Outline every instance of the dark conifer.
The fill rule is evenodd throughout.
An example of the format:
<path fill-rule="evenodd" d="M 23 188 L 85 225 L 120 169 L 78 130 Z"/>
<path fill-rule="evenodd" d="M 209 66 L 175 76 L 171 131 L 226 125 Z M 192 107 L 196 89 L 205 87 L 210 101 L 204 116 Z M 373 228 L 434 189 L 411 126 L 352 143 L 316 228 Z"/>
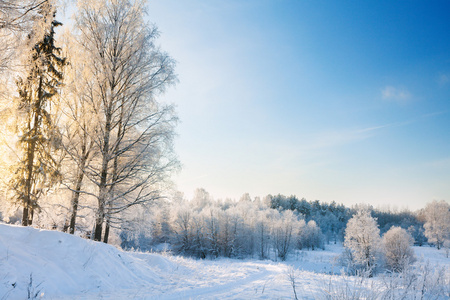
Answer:
<path fill-rule="evenodd" d="M 55 12 L 50 4 L 44 4 L 39 11 L 40 16 L 33 31 L 29 36 L 30 41 L 37 40 L 32 49 L 29 61 L 30 69 L 27 78 L 19 78 L 17 82 L 19 97 L 19 122 L 18 129 L 20 133 L 19 148 L 22 152 L 20 156 L 15 176 L 11 181 L 11 185 L 23 207 L 22 226 L 32 225 L 34 211 L 39 208 L 38 201 L 39 197 L 60 179 L 58 160 L 54 158 L 54 153 L 61 145 L 61 135 L 54 121 L 54 116 L 51 112 L 57 107 L 56 96 L 59 88 L 62 84 L 63 74 L 63 68 L 66 63 L 66 59 L 61 57 L 61 49 L 55 46 L 55 33 L 54 28 L 63 24 L 55 20 Z M 42 38 L 37 37 L 40 33 Z"/>

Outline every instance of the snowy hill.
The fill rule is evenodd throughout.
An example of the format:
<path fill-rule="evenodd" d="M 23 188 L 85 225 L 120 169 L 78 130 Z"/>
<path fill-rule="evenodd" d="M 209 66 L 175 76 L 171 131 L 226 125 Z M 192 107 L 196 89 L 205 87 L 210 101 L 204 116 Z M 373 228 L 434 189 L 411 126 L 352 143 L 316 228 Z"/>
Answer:
<path fill-rule="evenodd" d="M 160 278 L 148 265 L 137 258 L 126 254 L 112 246 L 87 240 L 60 232 L 39 230 L 33 228 L 12 226 L 0 224 L 0 299 L 24 299 L 27 295 L 29 287 L 36 293 L 40 291 L 39 295 L 43 294 L 45 298 L 68 295 L 73 295 L 96 292 L 100 293 L 112 291 L 119 287 L 139 288 L 151 284 L 156 285 L 162 283 Z M 160 259 L 162 263 L 170 264 L 161 257 Z"/>
<path fill-rule="evenodd" d="M 288 262 L 281 263 L 269 261 L 221 259 L 213 260 L 197 260 L 165 255 L 122 251 L 113 246 L 84 239 L 60 232 L 0 224 L 0 299 L 170 299 L 294 299 L 294 294 L 289 275 L 295 277 L 296 291 L 299 299 L 321 299 L 331 292 L 337 295 L 352 292 L 362 296 L 368 293 L 381 292 L 386 289 L 385 282 L 391 284 L 397 278 L 367 278 L 363 281 L 348 276 L 330 275 L 333 271 L 338 273 L 340 268 L 334 264 L 335 258 L 342 250 L 340 246 L 332 245 L 325 251 L 300 251 L 293 255 Z M 417 259 L 416 270 L 421 270 L 427 260 L 440 268 L 429 267 L 427 293 L 450 294 L 450 259 L 445 257 L 445 253 L 432 248 L 415 248 Z M 420 281 L 420 276 L 416 276 L 418 286 L 425 286 L 425 280 Z M 432 276 L 440 276 L 441 284 L 437 285 L 429 280 L 438 281 Z M 445 299 L 441 297 L 432 298 Z"/>
<path fill-rule="evenodd" d="M 32 228 L 0 224 L 0 299 L 25 299 L 33 297 L 47 299 L 87 299 L 165 299 L 210 298 L 223 294 L 229 298 L 239 298 L 238 293 L 244 295 L 248 292 L 255 293 L 254 289 L 246 290 L 249 284 L 261 288 L 275 275 L 282 274 L 286 266 L 270 262 L 250 262 L 230 260 L 199 261 L 177 257 L 167 257 L 157 254 L 126 252 L 119 250 L 113 246 L 84 239 L 56 231 L 39 230 Z M 290 295 L 290 291 L 286 289 L 285 296 Z M 265 296 L 271 298 L 266 292 Z"/>

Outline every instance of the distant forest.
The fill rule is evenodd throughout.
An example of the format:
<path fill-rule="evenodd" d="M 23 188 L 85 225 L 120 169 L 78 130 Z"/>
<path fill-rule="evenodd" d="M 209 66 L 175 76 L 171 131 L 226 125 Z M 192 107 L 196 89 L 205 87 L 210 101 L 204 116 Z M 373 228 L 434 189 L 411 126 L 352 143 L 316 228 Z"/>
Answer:
<path fill-rule="evenodd" d="M 124 249 L 137 249 L 145 251 L 165 248 L 179 254 L 201 258 L 222 256 L 229 257 L 257 257 L 261 259 L 272 258 L 284 258 L 295 249 L 323 249 L 329 243 L 343 243 L 348 220 L 361 208 L 369 210 L 372 217 L 377 220 L 381 236 L 393 226 L 404 228 L 413 238 L 415 245 L 422 246 L 427 242 L 424 232 L 425 217 L 423 209 L 416 212 L 378 209 L 368 205 L 357 205 L 349 207 L 334 202 L 308 201 L 295 196 L 269 195 L 263 198 L 251 198 L 248 194 L 244 194 L 239 201 L 229 200 L 214 200 L 205 189 L 197 189 L 193 198 L 189 200 L 178 197 L 168 200 L 157 201 L 150 205 L 147 212 L 129 223 L 129 228 L 122 230 L 120 235 L 121 245 Z"/>

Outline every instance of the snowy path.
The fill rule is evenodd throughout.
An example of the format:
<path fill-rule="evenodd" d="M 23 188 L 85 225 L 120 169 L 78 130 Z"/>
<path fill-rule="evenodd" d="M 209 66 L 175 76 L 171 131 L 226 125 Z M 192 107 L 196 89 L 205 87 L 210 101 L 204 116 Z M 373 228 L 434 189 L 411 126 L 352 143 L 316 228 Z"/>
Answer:
<path fill-rule="evenodd" d="M 254 266 L 249 266 L 250 262 L 240 267 L 256 267 L 257 271 L 244 278 L 239 278 L 226 283 L 214 285 L 207 287 L 200 288 L 194 287 L 192 289 L 179 291 L 169 294 L 161 295 L 160 299 L 170 300 L 181 299 L 189 299 L 193 298 L 198 299 L 238 299 L 241 297 L 249 299 L 251 298 L 268 299 L 274 296 L 264 295 L 265 288 L 268 284 L 272 285 L 284 275 L 286 267 L 285 265 L 275 265 L 251 264 Z"/>
<path fill-rule="evenodd" d="M 167 284 L 157 287 L 143 287 L 138 290 L 123 290 L 118 293 L 109 293 L 101 292 L 93 297 L 101 299 L 149 299 L 168 300 L 191 299 L 294 299 L 293 291 L 287 276 L 289 265 L 284 263 L 278 263 L 270 261 L 240 261 L 221 259 L 214 261 L 198 261 L 173 257 L 168 257 L 168 261 L 175 259 L 178 267 L 173 268 L 172 272 L 161 280 Z M 328 275 L 307 271 L 300 271 L 296 270 L 296 289 L 299 299 L 316 299 L 321 288 L 328 280 Z"/>
<path fill-rule="evenodd" d="M 101 292 L 97 294 L 88 294 L 94 298 L 109 299 L 155 299 L 166 300 L 189 299 L 274 299 L 274 295 L 277 295 L 275 299 L 292 299 L 292 290 L 286 277 L 287 265 L 270 262 L 237 262 L 232 260 L 200 261 L 176 258 L 178 267 L 174 267 L 171 273 L 162 275 L 161 279 L 166 284 L 155 289 L 155 286 L 144 287 L 134 290 L 122 290 L 109 293 Z"/>

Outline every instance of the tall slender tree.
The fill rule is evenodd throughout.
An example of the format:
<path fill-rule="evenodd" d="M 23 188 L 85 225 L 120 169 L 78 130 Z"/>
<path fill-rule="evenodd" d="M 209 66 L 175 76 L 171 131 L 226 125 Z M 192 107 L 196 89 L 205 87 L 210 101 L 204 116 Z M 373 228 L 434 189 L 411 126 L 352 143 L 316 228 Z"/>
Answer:
<path fill-rule="evenodd" d="M 63 75 L 63 68 L 66 63 L 65 59 L 60 57 L 61 49 L 55 46 L 55 33 L 54 28 L 63 24 L 54 19 L 55 11 L 51 3 L 46 2 L 39 7 L 39 18 L 36 22 L 32 32 L 29 36 L 30 41 L 36 41 L 32 48 L 29 60 L 30 70 L 25 78 L 20 77 L 17 81 L 19 96 L 18 108 L 19 112 L 19 123 L 18 128 L 20 137 L 19 142 L 20 154 L 15 176 L 11 181 L 11 185 L 23 207 L 22 226 L 32 225 L 34 210 L 39 207 L 38 198 L 59 179 L 58 160 L 54 156 L 54 150 L 60 147 L 60 133 L 54 121 L 52 113 L 56 106 L 58 90 L 62 83 Z"/>
<path fill-rule="evenodd" d="M 64 117 L 63 143 L 62 144 L 66 155 L 63 163 L 64 167 L 64 178 L 63 183 L 72 193 L 69 209 L 69 214 L 66 220 L 65 228 L 72 234 L 74 234 L 81 196 L 85 193 L 87 181 L 85 173 L 92 160 L 98 152 L 93 139 L 93 130 L 97 124 L 96 116 L 92 111 L 87 99 L 92 91 L 92 87 L 94 78 L 91 73 L 88 66 L 88 62 L 84 56 L 83 48 L 80 46 L 72 32 L 66 31 L 64 35 L 64 48 L 68 50 L 66 55 L 71 63 L 66 69 L 65 76 L 65 87 L 62 92 L 62 113 Z"/>
<path fill-rule="evenodd" d="M 160 197 L 160 190 L 165 177 L 176 165 L 176 160 L 172 155 L 172 145 L 173 129 L 176 119 L 171 106 L 162 105 L 156 101 L 155 96 L 175 81 L 174 62 L 170 57 L 155 46 L 154 41 L 158 36 L 158 30 L 144 21 L 145 1 L 137 0 L 104 0 L 100 1 L 79 1 L 79 12 L 77 18 L 77 27 L 80 33 L 79 40 L 89 60 L 90 73 L 94 78 L 85 99 L 97 122 L 92 132 L 92 138 L 99 153 L 97 159 L 91 163 L 85 173 L 91 182 L 97 186 L 97 204 L 94 234 L 94 240 L 101 240 L 103 233 L 103 226 L 106 225 L 103 240 L 108 241 L 109 229 L 124 210 L 134 205 L 141 204 Z"/>

